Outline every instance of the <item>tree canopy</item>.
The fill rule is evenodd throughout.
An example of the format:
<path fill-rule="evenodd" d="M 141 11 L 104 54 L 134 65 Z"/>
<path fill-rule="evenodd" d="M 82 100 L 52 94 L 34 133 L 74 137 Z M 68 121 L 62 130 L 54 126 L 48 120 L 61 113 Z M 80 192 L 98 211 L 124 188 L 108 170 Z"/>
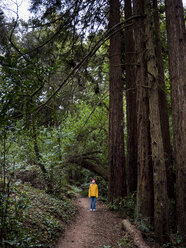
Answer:
<path fill-rule="evenodd" d="M 168 243 L 173 235 L 180 235 L 182 248 L 185 244 L 185 206 L 184 202 L 185 182 L 185 93 L 184 89 L 186 57 L 184 52 L 186 47 L 185 40 L 184 8 L 181 0 L 152 1 L 148 0 L 121 1 L 117 0 L 102 1 L 94 0 L 31 0 L 30 10 L 32 14 L 28 20 L 19 19 L 19 3 L 15 1 L 17 8 L 15 17 L 7 19 L 4 2 L 0 3 L 0 160 L 1 167 L 0 176 L 0 187 L 3 197 L 1 210 L 2 221 L 0 225 L 2 237 L 0 241 L 13 238 L 7 233 L 8 227 L 7 216 L 12 211 L 7 207 L 11 197 L 9 183 L 15 184 L 20 178 L 23 183 L 30 181 L 24 175 L 27 171 L 34 172 L 43 182 L 42 187 L 47 193 L 55 196 L 68 185 L 84 188 L 93 176 L 98 180 L 102 197 L 108 199 L 109 204 L 123 207 L 123 199 L 135 198 L 133 216 L 138 221 L 146 220 L 154 232 L 156 240 L 162 245 Z M 34 179 L 32 185 L 38 187 Z M 176 218 L 172 214 L 176 210 Z"/>

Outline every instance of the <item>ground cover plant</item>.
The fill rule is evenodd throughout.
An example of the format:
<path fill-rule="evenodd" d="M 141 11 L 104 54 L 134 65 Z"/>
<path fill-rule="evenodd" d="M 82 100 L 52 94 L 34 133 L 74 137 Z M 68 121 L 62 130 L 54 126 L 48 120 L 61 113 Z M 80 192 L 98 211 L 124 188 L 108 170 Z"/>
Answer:
<path fill-rule="evenodd" d="M 64 194 L 66 193 L 61 194 L 59 198 L 53 196 L 48 194 L 43 190 L 38 189 L 34 188 L 28 184 L 23 184 L 19 182 L 10 183 L 8 192 L 1 192 L 3 198 L 1 198 L 1 219 L 0 226 L 1 234 L 3 234 L 2 246 L 7 248 L 12 247 L 16 248 L 17 247 L 25 248 L 36 247 L 53 247 L 58 238 L 61 236 L 64 231 L 66 226 L 72 219 L 76 213 L 76 209 L 72 202 L 72 198 L 71 199 Z M 71 191 L 71 198 L 72 196 L 74 199 L 74 195 Z"/>

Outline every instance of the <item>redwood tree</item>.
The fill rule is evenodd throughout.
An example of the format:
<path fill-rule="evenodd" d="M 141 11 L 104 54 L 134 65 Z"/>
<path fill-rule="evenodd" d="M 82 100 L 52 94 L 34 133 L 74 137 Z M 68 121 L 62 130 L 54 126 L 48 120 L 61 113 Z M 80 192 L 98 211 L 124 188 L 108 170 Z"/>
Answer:
<path fill-rule="evenodd" d="M 155 48 L 155 52 L 158 71 L 158 89 L 159 97 L 160 115 L 162 134 L 164 150 L 166 168 L 167 178 L 167 187 L 168 195 L 170 198 L 174 198 L 174 189 L 175 177 L 173 171 L 173 165 L 172 148 L 170 140 L 169 118 L 168 113 L 168 109 L 166 95 L 165 81 L 164 72 L 164 68 L 162 52 L 162 47 L 160 30 L 159 13 L 158 7 L 157 0 L 153 0 L 153 4 L 154 24 Z"/>
<path fill-rule="evenodd" d="M 145 45 L 144 12 L 144 0 L 133 0 L 134 12 L 134 16 L 139 16 L 141 17 L 135 18 L 134 25 L 135 46 L 136 52 L 136 71 L 137 103 L 137 131 L 138 153 L 138 172 L 137 195 L 137 209 L 138 213 L 144 217 L 149 218 L 152 222 L 153 212 L 154 212 L 153 205 L 153 181 L 152 162 L 151 153 L 150 132 L 149 111 L 148 88 L 148 83 L 146 79 L 146 71 L 147 71 L 144 54 L 146 48 Z"/>
<path fill-rule="evenodd" d="M 128 193 L 138 190 L 137 189 L 137 135 L 137 127 L 136 104 L 136 96 L 135 73 L 135 50 L 134 45 L 133 26 L 128 24 L 132 24 L 132 20 L 128 19 L 132 16 L 132 11 L 131 0 L 125 0 L 125 17 L 126 21 L 125 36 L 125 61 L 126 83 L 126 92 L 127 114 L 127 162 L 126 166 L 127 170 L 127 187 Z"/>
<path fill-rule="evenodd" d="M 150 0 L 134 0 L 134 8 L 135 16 L 140 16 L 138 21 L 137 19 L 135 23 L 134 29 L 137 59 L 136 79 L 137 91 L 137 122 L 138 144 L 138 177 L 137 200 L 137 208 L 139 213 L 144 217 L 152 218 L 153 216 L 154 222 L 155 232 L 161 243 L 162 243 L 167 239 L 168 229 L 168 206 L 166 172 L 164 152 L 163 142 L 160 118 L 158 84 L 158 71 L 156 63 L 154 45 L 151 9 L 151 4 Z"/>
<path fill-rule="evenodd" d="M 145 0 L 144 10 L 145 16 L 145 20 L 144 24 L 145 30 L 145 47 L 146 47 L 144 55 L 147 68 L 146 75 L 146 79 L 148 83 L 149 93 L 149 113 L 150 123 L 151 145 L 152 150 L 153 172 L 154 196 L 154 221 L 155 233 L 157 237 L 162 244 L 167 240 L 168 234 L 168 207 L 167 184 L 166 171 L 163 142 L 161 125 L 160 116 L 159 103 L 158 80 L 159 82 L 158 71 L 155 55 L 153 33 L 151 9 L 152 11 L 150 0 Z"/>
<path fill-rule="evenodd" d="M 110 63 L 109 86 L 109 148 L 109 200 L 112 201 L 115 199 L 118 199 L 126 195 L 125 169 L 124 141 L 123 126 L 123 85 L 122 81 L 121 60 L 121 37 L 120 26 L 114 29 L 113 33 L 110 38 Z M 110 28 L 119 23 L 120 23 L 120 7 L 119 0 L 110 0 Z"/>
<path fill-rule="evenodd" d="M 178 229 L 184 239 L 183 242 L 186 246 L 186 236 L 185 238 L 186 230 L 186 205 L 185 201 L 186 183 L 186 110 L 186 92 L 184 88 L 186 83 L 186 33 L 184 19 L 183 9 L 183 5 L 181 0 L 165 0 L 166 12 L 166 21 L 168 44 L 169 69 L 171 86 L 172 117 L 173 123 L 173 143 L 174 155 L 176 170 L 176 193 L 177 201 L 176 199 L 177 209 L 177 219 Z"/>

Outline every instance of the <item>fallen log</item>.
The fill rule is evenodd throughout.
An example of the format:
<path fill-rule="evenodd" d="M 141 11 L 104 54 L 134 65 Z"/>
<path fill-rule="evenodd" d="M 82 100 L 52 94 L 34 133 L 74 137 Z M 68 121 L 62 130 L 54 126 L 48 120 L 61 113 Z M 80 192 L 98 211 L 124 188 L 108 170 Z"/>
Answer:
<path fill-rule="evenodd" d="M 141 232 L 135 228 L 135 226 L 130 223 L 127 219 L 126 219 L 122 221 L 122 228 L 129 233 L 133 240 L 135 245 L 139 248 L 150 248 L 145 242 L 143 239 Z"/>
<path fill-rule="evenodd" d="M 103 168 L 104 167 L 98 165 L 87 159 L 85 159 L 81 157 L 73 157 L 68 160 L 68 163 L 73 163 L 78 164 L 78 165 L 91 171 L 96 173 L 98 175 L 105 179 L 107 182 L 108 180 L 108 174 L 107 170 Z"/>

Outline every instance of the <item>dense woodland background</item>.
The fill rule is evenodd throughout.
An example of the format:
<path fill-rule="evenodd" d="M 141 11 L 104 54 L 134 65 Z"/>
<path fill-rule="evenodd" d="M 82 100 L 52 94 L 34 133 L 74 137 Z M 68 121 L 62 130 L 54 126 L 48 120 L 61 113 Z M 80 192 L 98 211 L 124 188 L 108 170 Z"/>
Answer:
<path fill-rule="evenodd" d="M 184 86 L 186 82 L 186 36 L 183 4 L 181 0 L 127 0 L 123 1 L 115 0 L 106 1 L 98 0 L 31 0 L 31 10 L 34 16 L 27 21 L 18 18 L 8 19 L 4 13 L 4 5 L 0 2 L 0 103 L 0 183 L 1 197 L 0 212 L 1 216 L 0 227 L 2 247 L 46 247 L 47 239 L 45 244 L 37 244 L 38 237 L 33 237 L 29 231 L 32 226 L 39 224 L 33 217 L 29 219 L 31 209 L 44 209 L 43 205 L 31 208 L 47 199 L 51 214 L 61 208 L 57 214 L 63 218 L 69 210 L 69 216 L 76 214 L 69 199 L 78 188 L 86 189 L 91 179 L 96 177 L 102 199 L 107 199 L 109 206 L 114 209 L 118 209 L 142 226 L 144 231 L 148 232 L 164 247 L 185 247 L 186 219 L 186 205 L 185 201 L 186 183 L 186 141 L 185 137 L 186 97 Z M 54 233 L 63 231 L 53 217 L 49 217 L 47 225 L 51 224 L 51 244 Z M 34 192 L 40 198 L 34 201 Z M 23 221 L 28 226 L 22 227 Z M 64 221 L 68 222 L 68 216 Z M 42 236 L 42 232 L 37 234 Z"/>

